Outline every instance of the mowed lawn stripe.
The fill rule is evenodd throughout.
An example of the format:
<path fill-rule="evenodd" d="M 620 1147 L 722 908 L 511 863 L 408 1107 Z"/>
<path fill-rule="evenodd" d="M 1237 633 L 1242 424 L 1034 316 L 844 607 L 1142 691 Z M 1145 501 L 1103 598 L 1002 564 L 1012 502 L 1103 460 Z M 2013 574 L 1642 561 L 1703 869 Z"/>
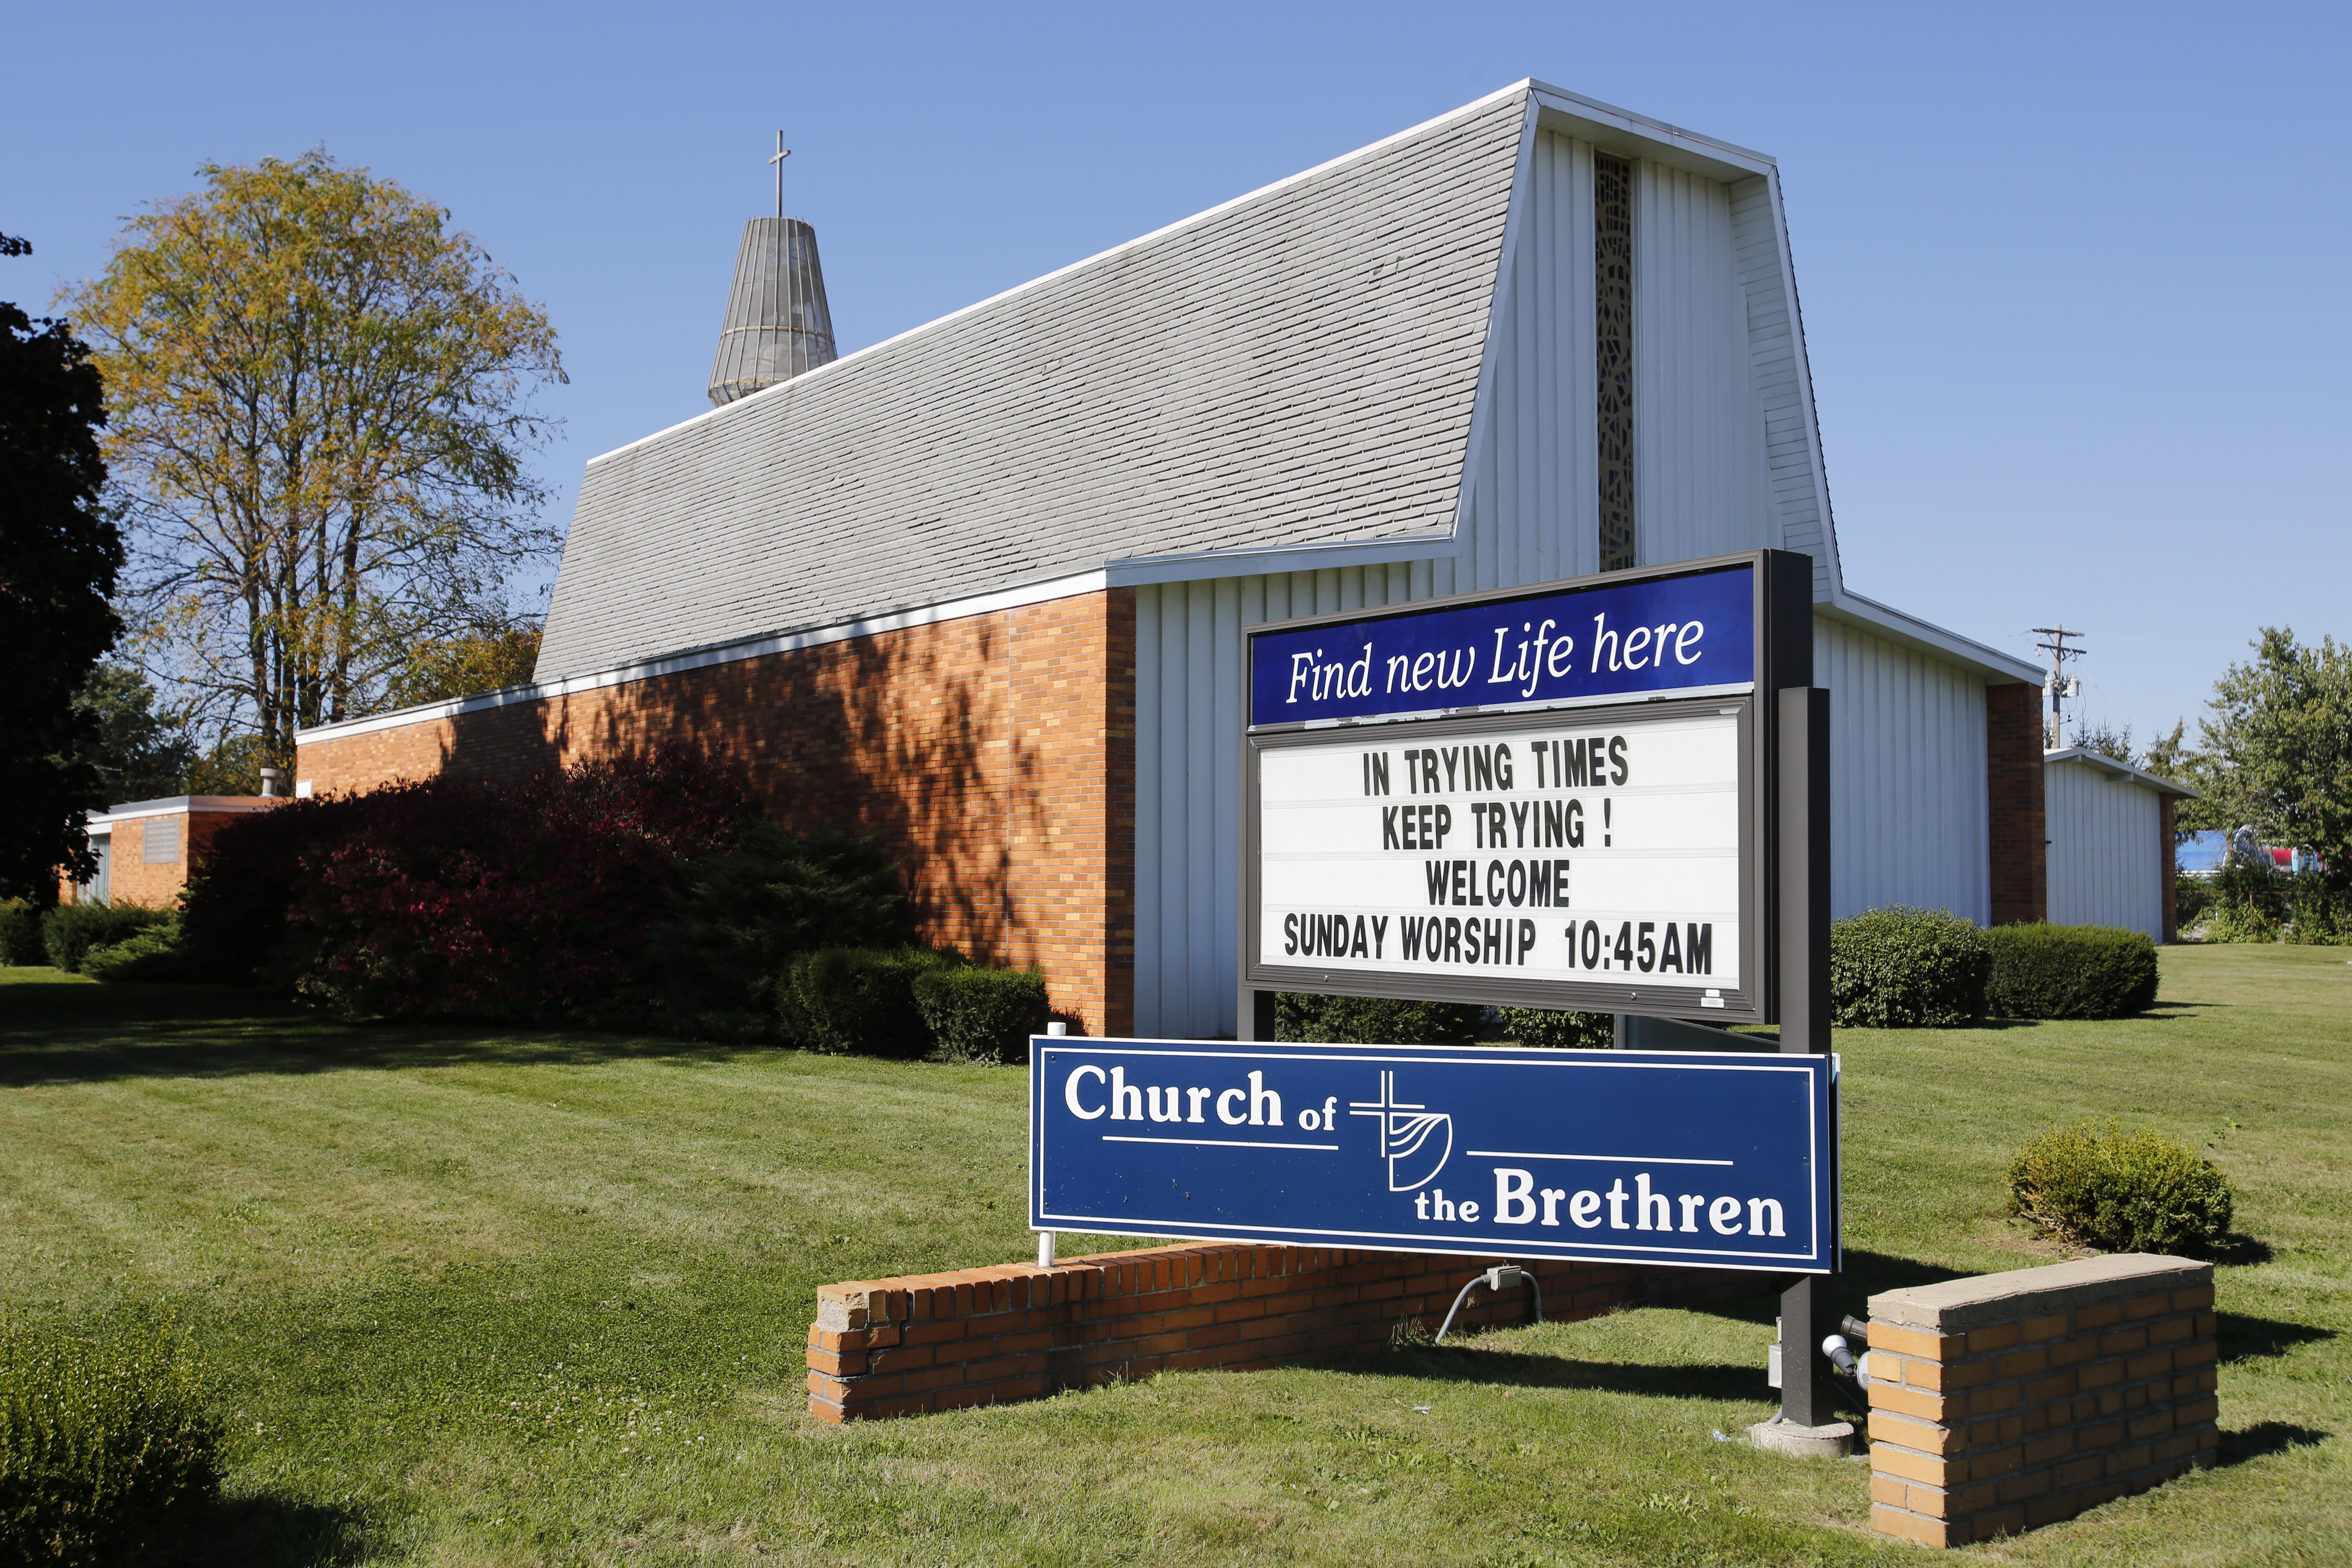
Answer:
<path fill-rule="evenodd" d="M 138 1298 L 174 1302 L 207 1348 L 232 1421 L 231 1502 L 205 1542 L 218 1563 L 1897 1563 L 1916 1551 L 1869 1536 L 1864 1466 L 1786 1461 L 1713 1438 L 1770 1413 L 1761 1375 L 1769 1300 L 1699 1313 L 1647 1310 L 1256 1374 L 1176 1374 L 1018 1406 L 834 1431 L 806 1417 L 799 1353 L 820 1283 L 1022 1258 L 1025 1074 L 546 1033 L 344 1027 L 221 994 L 15 983 L 0 1000 L 0 1310 L 36 1319 Z M 2206 1146 L 2239 1184 L 2246 1249 L 2221 1269 L 2224 1467 L 1979 1554 L 2023 1563 L 2194 1564 L 2351 1560 L 2344 1433 L 2350 1427 L 2352 971 L 2336 950 L 2168 950 L 2163 1005 L 2141 1020 L 1842 1035 L 1851 1306 L 1871 1288 L 2058 1257 L 2001 1214 L 2001 1173 L 2014 1143 L 2049 1121 L 2111 1114 Z"/>

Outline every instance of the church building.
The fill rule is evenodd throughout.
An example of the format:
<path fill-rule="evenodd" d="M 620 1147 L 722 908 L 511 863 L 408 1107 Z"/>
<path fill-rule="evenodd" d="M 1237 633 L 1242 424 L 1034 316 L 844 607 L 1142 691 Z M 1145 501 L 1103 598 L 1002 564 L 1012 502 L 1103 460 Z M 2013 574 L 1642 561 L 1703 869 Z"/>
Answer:
<path fill-rule="evenodd" d="M 1528 80 L 1445 115 L 856 353 L 835 358 L 812 231 L 781 216 L 748 230 L 708 412 L 588 464 L 531 685 L 305 731 L 296 792 L 345 792 L 442 771 L 516 774 L 676 738 L 742 763 L 780 824 L 872 835 L 902 862 L 928 937 L 996 961 L 1042 964 L 1055 1008 L 1087 1032 L 1212 1037 L 1235 1026 L 1244 626 L 1769 547 L 1812 557 L 1816 682 L 1832 692 L 1835 912 L 1895 903 L 1946 908 L 1985 924 L 2041 917 L 2047 894 L 2038 668 L 1849 590 L 1841 569 L 1776 166 L 1769 157 Z"/>

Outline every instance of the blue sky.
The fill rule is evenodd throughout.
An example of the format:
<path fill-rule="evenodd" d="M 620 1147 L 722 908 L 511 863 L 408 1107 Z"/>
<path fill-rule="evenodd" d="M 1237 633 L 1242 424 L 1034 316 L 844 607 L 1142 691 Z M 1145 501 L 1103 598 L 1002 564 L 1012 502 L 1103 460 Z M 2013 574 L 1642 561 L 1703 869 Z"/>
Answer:
<path fill-rule="evenodd" d="M 2195 711 L 2262 623 L 2346 636 L 2352 299 L 2338 153 L 2352 7 L 1201 5 L 1175 8 L 583 5 L 47 6 L 15 11 L 5 33 L 17 65 L 0 114 L 0 229 L 33 238 L 36 257 L 0 263 L 0 296 L 37 306 L 59 280 L 96 271 L 124 214 L 194 185 L 195 165 L 328 149 L 440 201 L 552 314 L 572 380 L 548 399 L 566 427 L 541 462 L 563 518 L 587 458 L 707 408 L 703 389 L 740 224 L 772 203 L 765 157 L 779 125 L 792 146 L 787 207 L 818 226 L 841 347 L 857 348 L 1530 76 L 1776 155 L 1780 163 L 1847 581 L 1856 590 L 2022 656 L 2053 616 L 2088 631 L 2085 711 L 2148 732 Z"/>

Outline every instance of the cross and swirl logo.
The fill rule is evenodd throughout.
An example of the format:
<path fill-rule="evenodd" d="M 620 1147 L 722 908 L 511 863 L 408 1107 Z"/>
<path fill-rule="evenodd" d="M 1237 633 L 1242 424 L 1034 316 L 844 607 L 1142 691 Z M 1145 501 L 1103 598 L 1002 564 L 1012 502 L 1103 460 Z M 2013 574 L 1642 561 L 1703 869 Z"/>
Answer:
<path fill-rule="evenodd" d="M 1380 1073 L 1380 1099 L 1372 1101 L 1350 1101 L 1349 1115 L 1375 1118 L 1379 1131 L 1380 1154 L 1388 1162 L 1390 1192 L 1410 1192 L 1425 1185 L 1441 1172 L 1451 1154 L 1453 1128 L 1451 1113 L 1430 1111 L 1425 1105 L 1396 1100 L 1393 1072 L 1385 1069 Z"/>

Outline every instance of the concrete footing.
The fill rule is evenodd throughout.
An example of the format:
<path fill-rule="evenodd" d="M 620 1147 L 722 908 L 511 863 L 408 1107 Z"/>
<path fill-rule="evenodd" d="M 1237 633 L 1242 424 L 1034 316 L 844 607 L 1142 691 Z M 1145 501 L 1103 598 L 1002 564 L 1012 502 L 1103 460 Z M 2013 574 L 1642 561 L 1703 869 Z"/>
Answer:
<path fill-rule="evenodd" d="M 1747 1433 L 1751 1445 L 1766 1450 L 1798 1457 L 1819 1458 L 1844 1458 L 1852 1452 L 1855 1429 L 1852 1423 L 1843 1421 L 1819 1426 L 1801 1426 L 1785 1422 L 1763 1422 L 1748 1426 Z"/>

